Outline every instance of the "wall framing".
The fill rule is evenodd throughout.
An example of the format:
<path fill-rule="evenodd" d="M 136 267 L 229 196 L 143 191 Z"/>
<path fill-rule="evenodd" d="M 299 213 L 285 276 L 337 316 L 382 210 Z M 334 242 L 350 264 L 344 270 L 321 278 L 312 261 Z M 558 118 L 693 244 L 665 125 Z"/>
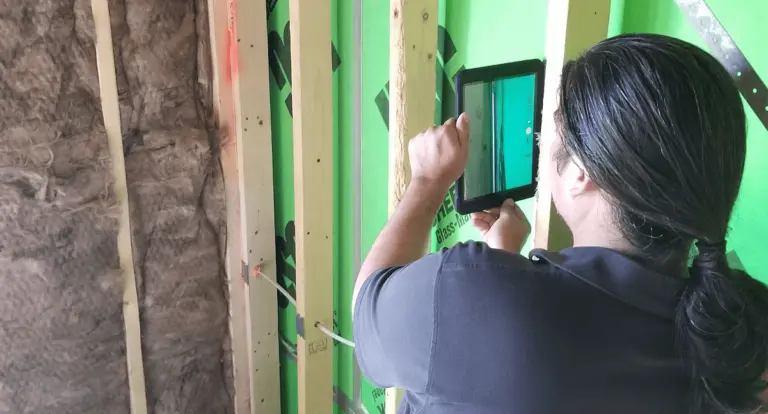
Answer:
<path fill-rule="evenodd" d="M 554 113 L 558 103 L 558 93 L 562 68 L 566 61 L 576 58 L 593 45 L 606 38 L 610 11 L 610 0 L 549 0 L 546 31 L 545 55 L 547 64 L 546 68 L 541 130 L 538 184 L 533 227 L 533 243 L 535 248 L 558 250 L 572 246 L 573 242 L 571 233 L 555 209 L 549 184 L 550 147 L 556 135 Z"/>
<path fill-rule="evenodd" d="M 326 326 L 333 326 L 334 268 L 333 233 L 334 229 L 333 168 L 333 115 L 331 33 L 331 0 L 291 0 L 289 4 L 291 37 L 290 41 L 291 55 L 294 158 L 294 184 L 296 239 L 296 284 L 298 395 L 298 413 L 303 414 L 330 414 L 334 411 L 333 392 L 333 341 L 314 325 L 319 322 Z"/>
<path fill-rule="evenodd" d="M 408 154 L 408 141 L 419 133 L 434 125 L 435 111 L 438 22 L 438 0 L 390 0 L 390 71 L 389 136 L 388 213 L 391 216 L 404 195 L 411 177 L 411 173 Z M 385 410 L 387 414 L 395 414 L 403 391 L 393 388 L 386 390 Z M 424 240 L 425 253 L 429 253 L 429 239 Z"/>
<path fill-rule="evenodd" d="M 124 287 L 123 296 L 123 312 L 130 408 L 132 414 L 147 414 L 146 386 L 143 363 L 138 297 L 133 256 L 133 245 L 127 184 L 118 94 L 109 5 L 107 0 L 92 0 L 91 4 L 95 31 L 95 41 L 100 97 L 103 119 L 112 165 L 114 195 L 120 207 L 119 227 L 117 240 L 120 268 L 123 274 Z"/>
<path fill-rule="evenodd" d="M 209 0 L 214 102 L 222 136 L 221 158 L 226 187 L 228 232 L 226 265 L 230 292 L 230 329 L 232 341 L 236 413 L 281 413 L 276 294 L 270 285 L 248 276 L 254 265 L 275 281 L 275 235 L 271 121 L 269 91 L 266 10 L 266 1 Z M 331 0 L 290 0 L 294 130 L 297 304 L 299 391 L 299 413 L 331 413 L 333 409 L 333 341 L 315 327 L 316 321 L 333 327 L 333 192 L 327 189 L 333 181 L 333 142 L 332 63 L 326 46 L 331 43 Z M 434 124 L 437 51 L 438 0 L 390 0 L 390 106 L 388 210 L 391 214 L 402 198 L 411 176 L 407 150 L 409 139 Z M 548 64 L 545 92 L 540 188 L 536 203 L 534 245 L 554 250 L 571 244 L 570 234 L 552 207 L 551 192 L 547 185 L 549 140 L 554 136 L 553 113 L 562 64 L 606 36 L 611 0 L 549 0 L 546 55 Z M 132 413 L 147 413 L 141 346 L 138 303 L 132 257 L 128 203 L 108 4 L 106 0 L 92 0 L 97 36 L 97 54 L 103 113 L 116 177 L 115 191 L 123 208 L 119 238 L 120 259 L 125 278 L 124 304 L 128 368 Z M 400 393 L 388 389 L 386 412 L 395 413 Z"/>
<path fill-rule="evenodd" d="M 240 2 L 234 0 L 208 0 L 213 72 L 213 87 L 214 105 L 221 135 L 221 160 L 225 183 L 227 206 L 227 248 L 226 267 L 230 295 L 230 331 L 232 343 L 236 414 L 251 413 L 277 414 L 281 412 L 278 329 L 276 294 L 269 284 L 250 279 L 250 269 L 257 264 L 268 277 L 275 277 L 275 237 L 272 162 L 271 121 L 269 101 L 262 98 L 269 95 L 269 76 L 267 58 L 266 1 Z"/>

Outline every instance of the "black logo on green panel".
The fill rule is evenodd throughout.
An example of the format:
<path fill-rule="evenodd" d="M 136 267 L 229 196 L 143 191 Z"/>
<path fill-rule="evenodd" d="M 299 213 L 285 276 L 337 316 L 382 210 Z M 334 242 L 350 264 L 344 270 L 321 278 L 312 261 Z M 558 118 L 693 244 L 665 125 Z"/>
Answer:
<path fill-rule="evenodd" d="M 296 268 L 295 270 L 296 256 L 295 227 L 294 221 L 288 221 L 285 226 L 284 237 L 276 236 L 276 265 L 277 283 L 282 287 L 294 298 L 296 297 L 295 285 L 296 283 Z M 278 291 L 278 304 L 281 309 L 286 309 L 290 301 Z"/>
<path fill-rule="evenodd" d="M 269 19 L 269 18 L 276 7 L 278 0 L 268 0 L 266 1 L 267 15 L 267 19 Z"/>

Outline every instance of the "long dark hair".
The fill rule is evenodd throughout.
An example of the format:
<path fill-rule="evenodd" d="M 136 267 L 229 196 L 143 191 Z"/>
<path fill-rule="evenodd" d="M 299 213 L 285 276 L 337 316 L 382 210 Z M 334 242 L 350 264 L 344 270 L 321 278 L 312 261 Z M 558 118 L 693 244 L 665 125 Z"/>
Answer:
<path fill-rule="evenodd" d="M 660 35 L 630 34 L 604 40 L 564 67 L 557 116 L 563 143 L 556 157 L 560 169 L 571 156 L 581 161 L 588 175 L 612 202 L 616 224 L 633 247 L 633 254 L 650 262 L 668 266 L 676 263 L 684 271 L 694 241 L 699 251 L 688 273 L 690 277 L 677 309 L 678 343 L 692 375 L 692 413 L 753 413 L 762 406 L 757 396 L 764 386 L 760 378 L 768 366 L 768 288 L 742 271 L 732 270 L 727 263 L 725 241 L 731 215 L 741 184 L 746 152 L 746 119 L 739 92 L 726 70 L 708 53 L 684 41 Z"/>

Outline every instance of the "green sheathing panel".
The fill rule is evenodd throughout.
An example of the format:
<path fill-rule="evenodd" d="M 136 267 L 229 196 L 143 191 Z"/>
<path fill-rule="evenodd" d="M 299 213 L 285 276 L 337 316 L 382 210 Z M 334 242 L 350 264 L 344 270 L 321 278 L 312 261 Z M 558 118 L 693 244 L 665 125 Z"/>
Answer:
<path fill-rule="evenodd" d="M 764 246 L 768 237 L 768 220 L 764 210 L 768 202 L 768 187 L 765 176 L 768 169 L 768 133 L 744 101 L 748 116 L 748 148 L 746 168 L 740 195 L 731 223 L 728 249 L 736 251 L 743 265 L 753 277 L 768 283 L 768 262 L 765 258 Z M 768 54 L 765 49 L 768 36 L 768 26 L 765 22 L 768 17 L 768 2 L 764 0 L 707 0 L 710 7 L 755 69 L 764 79 L 768 78 Z M 624 0 L 623 32 L 650 32 L 670 35 L 693 43 L 706 49 L 705 45 L 698 34 L 688 23 L 672 0 Z"/>
<path fill-rule="evenodd" d="M 362 0 L 362 106 L 361 110 L 362 122 L 362 165 L 361 172 L 363 185 L 361 189 L 362 194 L 361 231 L 362 255 L 365 256 L 387 220 L 388 158 L 388 84 L 389 42 L 389 1 Z M 369 413 L 375 414 L 384 413 L 384 391 L 372 386 L 366 381 L 362 379 L 361 390 L 362 403 Z"/>
<path fill-rule="evenodd" d="M 354 110 L 354 63 L 355 43 L 352 0 L 336 0 L 337 5 L 336 16 L 337 35 L 334 41 L 338 46 L 340 54 L 343 58 L 337 74 L 337 95 L 336 114 L 338 138 L 336 148 L 337 159 L 335 166 L 336 203 L 334 217 L 337 228 L 335 236 L 336 250 L 335 308 L 337 325 L 334 330 L 345 338 L 353 339 L 351 311 L 351 300 L 355 276 L 354 261 L 353 211 L 354 207 L 354 194 L 357 190 L 353 184 L 355 172 L 353 168 L 353 120 L 360 115 Z M 336 369 L 335 383 L 342 395 L 350 399 L 353 394 L 353 368 L 354 354 L 352 348 L 336 343 L 335 347 Z"/>
<path fill-rule="evenodd" d="M 354 108 L 356 41 L 353 26 L 353 0 L 333 0 L 333 40 L 335 137 L 334 144 L 334 213 L 335 330 L 344 337 L 352 338 L 350 310 L 356 248 L 365 256 L 387 219 L 389 26 L 389 0 L 362 0 L 362 107 Z M 461 67 L 469 68 L 532 58 L 543 58 L 547 5 L 545 1 L 533 3 L 526 0 L 441 0 L 439 11 L 439 48 L 437 70 L 436 123 L 454 115 L 455 97 L 452 78 Z M 292 122 L 290 107 L 291 84 L 288 0 L 269 0 L 269 38 L 274 165 L 278 282 L 295 294 L 295 261 Z M 768 201 L 760 173 L 768 169 L 768 134 L 750 111 L 749 116 L 750 131 L 747 170 L 740 199 L 733 219 L 729 250 L 735 249 L 744 265 L 755 276 L 768 281 L 768 263 L 759 259 L 761 242 L 768 238 L 768 221 L 759 211 Z M 609 35 L 633 31 L 659 32 L 676 36 L 703 45 L 698 36 L 687 24 L 672 0 L 612 0 Z M 739 7 L 727 7 L 729 0 L 709 0 L 710 5 L 758 71 L 768 78 L 768 55 L 760 39 L 768 39 L 768 26 L 759 20 L 768 17 L 768 3 L 763 0 L 739 0 Z M 295 310 L 286 300 L 280 298 L 281 374 L 283 413 L 297 413 L 297 373 L 294 357 L 296 337 Z M 478 237 L 467 217 L 458 215 L 453 209 L 452 193 L 449 193 L 435 223 L 432 239 L 435 249 Z M 353 162 L 353 123 L 360 119 L 362 128 L 362 184 L 359 195 L 362 205 L 360 246 L 356 246 L 353 230 L 355 188 Z M 353 397 L 353 354 L 350 348 L 335 344 L 335 385 L 343 396 Z M 368 414 L 384 413 L 384 393 L 363 379 L 361 387 L 362 402 Z M 520 203 L 529 218 L 533 219 L 533 200 L 525 200 Z M 361 413 L 352 406 L 350 412 Z"/>
<path fill-rule="evenodd" d="M 268 43 L 270 71 L 270 98 L 272 122 L 274 189 L 277 261 L 277 282 L 295 297 L 295 232 L 294 217 L 292 119 L 290 108 L 291 98 L 291 76 L 288 1 L 283 0 L 275 2 L 268 14 Z M 297 400 L 297 367 L 295 361 L 296 333 L 295 320 L 295 308 L 285 298 L 278 294 L 281 374 L 281 403 L 283 413 L 296 413 L 298 409 Z"/>
<path fill-rule="evenodd" d="M 351 0 L 333 0 L 332 5 L 332 44 L 328 47 L 332 56 L 333 73 L 334 141 L 334 180 L 333 184 L 334 204 L 334 330 L 343 337 L 352 338 L 350 306 L 353 279 L 352 268 L 353 239 L 352 234 L 352 178 L 351 174 L 352 154 L 352 120 L 355 115 L 352 109 L 352 52 L 353 44 Z M 295 296 L 295 251 L 293 147 L 291 104 L 291 76 L 289 8 L 289 0 L 272 0 L 268 3 L 269 48 L 273 146 L 277 264 L 278 282 Z M 297 369 L 295 358 L 296 337 L 295 308 L 284 298 L 279 295 L 279 321 L 281 348 L 281 384 L 283 413 L 296 413 L 298 392 Z M 352 395 L 352 350 L 340 344 L 334 345 L 334 385 L 344 395 Z"/>

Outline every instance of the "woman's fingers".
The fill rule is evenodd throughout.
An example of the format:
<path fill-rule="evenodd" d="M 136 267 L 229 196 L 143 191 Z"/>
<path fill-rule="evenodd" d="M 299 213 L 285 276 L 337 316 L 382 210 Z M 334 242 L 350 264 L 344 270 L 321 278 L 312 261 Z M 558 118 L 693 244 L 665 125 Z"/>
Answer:
<path fill-rule="evenodd" d="M 471 215 L 471 222 L 474 227 L 480 231 L 483 235 L 488 232 L 493 225 L 499 217 L 493 213 L 487 212 L 476 212 Z"/>
<path fill-rule="evenodd" d="M 488 212 L 475 212 L 477 213 L 473 213 L 471 217 L 474 219 L 480 220 L 487 223 L 489 226 L 493 224 L 499 217 L 498 215 Z"/>
<path fill-rule="evenodd" d="M 475 217 L 472 217 L 470 221 L 472 226 L 478 230 L 482 236 L 485 236 L 490 229 L 491 227 L 487 222 L 479 219 Z"/>

